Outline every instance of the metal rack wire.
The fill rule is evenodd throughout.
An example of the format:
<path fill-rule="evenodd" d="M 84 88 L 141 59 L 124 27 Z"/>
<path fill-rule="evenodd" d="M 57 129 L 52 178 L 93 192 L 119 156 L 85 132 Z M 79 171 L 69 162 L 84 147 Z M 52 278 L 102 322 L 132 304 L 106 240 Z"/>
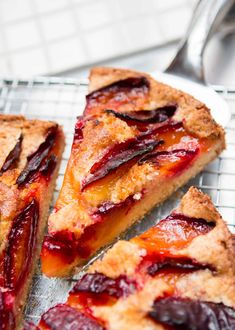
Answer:
<path fill-rule="evenodd" d="M 30 80 L 0 80 L 0 113 L 9 114 L 20 114 L 24 115 L 28 118 L 35 118 L 56 121 L 62 125 L 66 134 L 66 146 L 54 196 L 56 198 L 62 182 L 63 175 L 70 152 L 76 116 L 82 113 L 84 105 L 84 97 L 87 90 L 87 80 L 82 81 L 74 79 L 54 78 L 43 77 Z M 190 185 L 194 185 L 210 195 L 213 201 L 224 218 L 228 223 L 230 230 L 235 233 L 235 118 L 235 87 L 227 88 L 220 86 L 213 86 L 217 92 L 226 99 L 230 106 L 232 117 L 226 130 L 227 136 L 227 150 L 201 173 L 173 196 L 161 206 L 157 208 L 141 222 L 136 224 L 126 233 L 121 237 L 129 238 L 143 231 L 152 226 L 155 222 L 169 213 L 177 204 L 180 198 Z M 63 280 L 57 279 L 48 279 L 42 276 L 39 271 L 34 277 L 33 285 L 26 308 L 25 313 L 26 318 L 36 322 L 42 313 L 57 302 L 63 302 L 74 280 L 81 275 L 82 270 L 75 277 Z"/>

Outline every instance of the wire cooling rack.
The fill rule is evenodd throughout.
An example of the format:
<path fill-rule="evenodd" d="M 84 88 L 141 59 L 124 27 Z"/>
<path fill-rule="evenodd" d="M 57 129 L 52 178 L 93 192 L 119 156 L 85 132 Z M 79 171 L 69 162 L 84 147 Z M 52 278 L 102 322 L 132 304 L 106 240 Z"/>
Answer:
<path fill-rule="evenodd" d="M 66 146 L 54 196 L 54 201 L 57 197 L 62 182 L 63 176 L 70 151 L 73 136 L 74 124 L 77 116 L 82 113 L 84 107 L 85 95 L 87 88 L 87 81 L 59 78 L 43 78 L 45 77 L 31 80 L 0 80 L 0 113 L 9 114 L 20 114 L 24 115 L 28 118 L 35 118 L 56 121 L 63 126 L 66 134 Z M 210 195 L 214 203 L 227 222 L 230 229 L 235 233 L 235 87 L 227 88 L 220 86 L 213 86 L 216 91 L 229 103 L 232 114 L 232 117 L 226 130 L 227 144 L 227 150 L 194 179 L 176 193 L 166 202 L 152 212 L 139 223 L 135 225 L 122 236 L 122 238 L 129 238 L 145 230 L 153 225 L 158 220 L 167 215 L 177 204 L 180 198 L 190 185 L 197 186 L 206 193 Z M 65 301 L 67 294 L 73 283 L 84 272 L 83 268 L 75 277 L 68 279 L 48 279 L 40 274 L 40 269 L 34 277 L 33 284 L 25 312 L 25 318 L 34 322 L 37 322 L 41 314 L 50 307 L 59 302 Z"/>

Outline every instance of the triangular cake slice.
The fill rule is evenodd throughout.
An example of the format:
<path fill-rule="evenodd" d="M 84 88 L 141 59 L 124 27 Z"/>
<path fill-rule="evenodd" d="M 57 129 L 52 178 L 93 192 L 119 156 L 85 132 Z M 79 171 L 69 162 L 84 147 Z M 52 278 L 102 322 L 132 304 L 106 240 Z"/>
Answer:
<path fill-rule="evenodd" d="M 0 115 L 0 143 L 1 147 L 0 162 L 0 329 L 9 330 L 19 329 L 22 316 L 22 312 L 32 278 L 35 266 L 39 256 L 50 203 L 64 146 L 64 136 L 62 130 L 56 123 L 33 120 L 26 120 L 23 116 Z"/>
<path fill-rule="evenodd" d="M 156 205 L 163 201 L 178 188 L 199 172 L 222 151 L 225 145 L 223 129 L 212 118 L 210 112 L 204 105 L 187 94 L 155 81 L 149 75 L 126 70 L 120 70 L 108 68 L 96 68 L 91 71 L 90 80 L 90 91 L 83 116 L 79 117 L 76 124 L 73 145 L 62 188 L 53 212 L 49 219 L 49 236 L 45 239 L 42 251 L 42 271 L 48 276 L 66 276 L 73 270 L 74 266 L 81 265 L 99 249 L 110 242 L 133 223 L 140 219 Z"/>
<path fill-rule="evenodd" d="M 43 314 L 38 329 L 45 330 L 78 329 L 107 330 L 122 330 L 126 329 L 145 330 L 182 330 L 226 330 L 231 330 L 235 328 L 235 281 L 234 250 L 232 244 L 232 237 L 225 223 L 207 195 L 192 187 L 184 196 L 178 208 L 152 228 L 143 234 L 128 241 L 119 241 L 107 252 L 103 259 L 95 262 L 76 284 L 70 292 L 67 302 L 53 307 Z"/>

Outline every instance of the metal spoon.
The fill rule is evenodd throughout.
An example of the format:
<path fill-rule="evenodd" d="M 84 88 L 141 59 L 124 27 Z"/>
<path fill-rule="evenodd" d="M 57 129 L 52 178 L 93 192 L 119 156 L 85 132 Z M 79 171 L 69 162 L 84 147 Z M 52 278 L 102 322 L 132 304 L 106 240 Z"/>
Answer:
<path fill-rule="evenodd" d="M 180 44 L 179 48 L 175 57 L 164 73 L 156 72 L 151 74 L 158 80 L 189 93 L 207 105 L 210 109 L 215 120 L 223 126 L 225 126 L 229 121 L 231 115 L 226 101 L 219 96 L 205 81 L 203 66 L 203 54 L 208 41 L 221 23 L 226 14 L 235 2 L 235 0 L 200 0 L 194 11 L 192 19 L 186 34 Z"/>

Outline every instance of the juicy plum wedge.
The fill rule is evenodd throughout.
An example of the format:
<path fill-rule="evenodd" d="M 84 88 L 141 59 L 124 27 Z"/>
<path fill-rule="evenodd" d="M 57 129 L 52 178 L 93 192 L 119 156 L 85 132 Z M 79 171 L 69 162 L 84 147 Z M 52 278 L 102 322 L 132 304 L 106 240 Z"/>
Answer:
<path fill-rule="evenodd" d="M 155 164 L 161 169 L 162 165 L 164 165 L 163 169 L 165 174 L 172 176 L 172 175 L 176 175 L 186 168 L 194 159 L 198 153 L 198 148 L 191 150 L 187 150 L 181 149 L 170 151 L 149 152 L 138 160 L 138 164 L 140 165 L 147 162 L 151 162 Z M 107 214 L 116 209 L 127 206 L 131 206 L 136 201 L 131 194 L 129 197 L 117 204 L 110 202 L 106 202 L 98 206 L 97 211 L 94 212 L 93 216 L 99 215 L 103 215 Z M 160 139 L 158 146 L 162 143 Z"/>
<path fill-rule="evenodd" d="M 93 114 L 98 111 L 102 111 L 106 109 L 118 109 L 121 105 L 127 106 L 128 104 L 133 107 L 139 107 L 143 105 L 148 96 L 150 84 L 146 77 L 131 77 L 126 79 L 120 80 L 109 85 L 105 87 L 99 89 L 91 93 L 86 96 L 87 103 L 84 114 Z"/>
<path fill-rule="evenodd" d="M 68 232 L 60 232 L 55 235 L 45 235 L 44 240 L 42 247 L 41 254 L 41 261 L 42 271 L 50 270 L 53 274 L 54 271 L 59 272 L 65 265 L 70 264 L 74 261 L 76 256 L 77 250 L 77 243 L 73 236 L 73 234 Z"/>
<path fill-rule="evenodd" d="M 106 110 L 106 113 L 111 114 L 120 119 L 125 121 L 126 122 L 130 125 L 138 125 L 136 126 L 143 125 L 147 125 L 152 124 L 161 123 L 171 118 L 174 114 L 176 110 L 176 105 L 169 105 L 153 110 L 151 110 L 131 111 L 127 112 L 118 112 L 114 110 L 110 109 Z"/>
<path fill-rule="evenodd" d="M 164 297 L 166 298 L 157 299 L 152 307 L 152 311 L 148 314 L 153 320 L 168 326 L 172 326 L 177 329 L 192 330 L 222 330 L 235 329 L 235 310 L 221 303 L 217 303 L 207 302 L 197 300 L 185 299 L 187 298 Z"/>
<path fill-rule="evenodd" d="M 200 235 L 204 235 L 210 232 L 215 226 L 215 222 L 209 222 L 203 219 L 191 218 L 179 213 L 173 213 L 166 218 L 162 220 L 156 225 L 152 228 L 138 237 L 131 240 L 146 249 L 150 253 L 154 253 L 157 247 L 158 251 L 167 254 L 172 249 L 182 249 L 188 246 L 192 240 L 196 237 Z"/>
<path fill-rule="evenodd" d="M 85 177 L 82 183 L 82 190 L 90 184 L 106 176 L 110 172 L 115 170 L 122 165 L 135 158 L 152 151 L 156 147 L 160 144 L 162 144 L 162 140 L 155 140 L 151 138 L 145 139 L 141 137 L 131 138 L 124 142 L 119 143 L 115 145 L 109 150 L 108 150 L 104 156 L 91 167 L 89 175 Z"/>
<path fill-rule="evenodd" d="M 107 214 L 113 211 L 113 210 L 117 210 L 118 208 L 131 207 L 131 205 L 135 203 L 136 201 L 133 196 L 134 195 L 131 195 L 124 200 L 119 203 L 107 202 L 104 203 L 98 206 L 97 210 L 91 215 L 95 218 L 97 217 L 95 216 L 102 216 Z"/>
<path fill-rule="evenodd" d="M 46 330 L 100 330 L 104 330 L 104 327 L 96 321 L 96 319 L 90 317 L 73 308 L 69 306 L 64 304 L 60 304 L 52 308 L 47 312 L 43 315 L 41 321 L 39 325 L 41 329 Z"/>
<path fill-rule="evenodd" d="M 45 178 L 49 179 L 56 167 L 57 163 L 57 157 L 53 154 L 51 154 L 45 161 L 39 169 L 39 173 L 43 175 Z"/>
<path fill-rule="evenodd" d="M 17 183 L 19 187 L 22 187 L 29 183 L 31 183 L 34 181 L 35 175 L 43 164 L 43 163 L 46 159 L 48 157 L 49 153 L 53 146 L 56 138 L 57 130 L 58 129 L 52 129 L 48 134 L 45 140 L 38 148 L 33 154 L 27 157 L 27 163 L 25 167 L 17 179 L 16 183 Z"/>
<path fill-rule="evenodd" d="M 71 293 L 78 293 L 83 292 L 87 293 L 100 294 L 104 293 L 109 295 L 115 297 L 115 298 L 126 297 L 130 294 L 135 291 L 136 287 L 135 282 L 130 280 L 124 275 L 114 279 L 106 276 L 101 273 L 96 273 L 92 274 L 85 274 L 76 284 Z"/>
<path fill-rule="evenodd" d="M 13 221 L 13 223 L 8 239 L 8 245 L 4 253 L 4 265 L 5 287 L 16 290 L 20 289 L 20 285 L 24 283 L 24 279 L 27 275 L 27 271 L 36 245 L 36 234 L 38 225 L 39 213 L 39 208 L 38 204 L 36 200 L 32 200 L 21 212 Z"/>
<path fill-rule="evenodd" d="M 204 264 L 202 264 L 196 261 L 186 257 L 175 257 L 177 258 L 169 257 L 163 257 L 163 260 L 154 261 L 148 268 L 147 271 L 149 275 L 154 276 L 160 272 L 163 271 L 172 271 L 170 272 L 179 271 L 188 272 L 207 269 L 212 269 L 210 265 Z"/>
<path fill-rule="evenodd" d="M 6 159 L 0 171 L 0 175 L 2 174 L 13 167 L 15 167 L 14 166 L 18 160 L 20 155 L 22 142 L 23 138 L 22 134 L 21 134 L 14 147 L 9 154 Z"/>
<path fill-rule="evenodd" d="M 143 164 L 147 162 L 150 162 L 154 164 L 159 168 L 161 169 L 162 168 L 164 173 L 171 176 L 180 174 L 184 169 L 188 167 L 191 163 L 197 156 L 199 153 L 199 148 L 194 148 L 196 149 L 191 149 L 187 150 L 183 149 L 178 149 L 170 151 L 162 151 L 150 153 L 142 157 L 138 162 L 139 165 Z"/>
<path fill-rule="evenodd" d="M 197 148 L 193 149 L 187 149 L 189 150 L 183 149 L 178 149 L 170 151 L 161 151 L 150 153 L 149 153 L 141 158 L 138 162 L 140 164 L 147 163 L 145 162 L 150 162 L 155 163 L 155 164 L 160 166 L 162 164 L 160 163 L 173 162 L 171 163 L 176 162 L 179 160 L 185 159 L 189 159 L 190 160 L 198 151 L 199 150 Z"/>

